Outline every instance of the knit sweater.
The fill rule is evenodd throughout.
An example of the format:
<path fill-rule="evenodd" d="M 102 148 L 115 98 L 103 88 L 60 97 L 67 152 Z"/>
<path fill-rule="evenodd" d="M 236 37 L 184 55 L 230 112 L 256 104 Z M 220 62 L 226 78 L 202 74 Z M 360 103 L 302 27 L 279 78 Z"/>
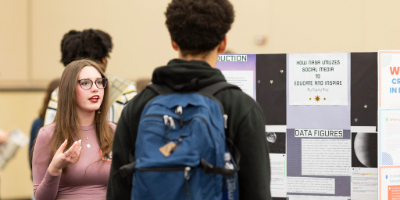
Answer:
<path fill-rule="evenodd" d="M 85 126 L 81 126 L 82 142 L 82 148 L 80 158 L 78 162 L 67 167 L 60 175 L 56 176 L 51 175 L 48 171 L 48 167 L 52 159 L 51 157 L 51 150 L 47 146 L 54 132 L 55 124 L 51 124 L 40 129 L 37 138 L 33 154 L 32 168 L 34 189 L 34 195 L 37 200 L 72 199 L 105 199 L 111 163 L 110 160 L 103 159 L 101 156 L 99 144 L 96 138 L 96 134 L 93 125 Z M 115 131 L 116 127 L 113 123 L 109 126 Z M 86 146 L 89 142 L 90 147 Z"/>

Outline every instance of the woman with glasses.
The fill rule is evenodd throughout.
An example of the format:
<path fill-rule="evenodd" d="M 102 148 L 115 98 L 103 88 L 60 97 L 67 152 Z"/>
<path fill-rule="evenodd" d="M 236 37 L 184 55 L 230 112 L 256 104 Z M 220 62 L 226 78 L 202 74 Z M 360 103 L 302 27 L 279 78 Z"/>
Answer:
<path fill-rule="evenodd" d="M 113 136 L 116 126 L 107 121 L 108 103 L 108 95 L 107 80 L 100 67 L 95 62 L 88 60 L 78 60 L 67 65 L 62 75 L 59 88 L 57 112 L 54 123 L 41 128 L 37 137 L 33 152 L 33 160 L 32 164 L 34 189 L 34 195 L 37 200 L 48 199 L 105 199 L 112 155 L 112 151 Z"/>

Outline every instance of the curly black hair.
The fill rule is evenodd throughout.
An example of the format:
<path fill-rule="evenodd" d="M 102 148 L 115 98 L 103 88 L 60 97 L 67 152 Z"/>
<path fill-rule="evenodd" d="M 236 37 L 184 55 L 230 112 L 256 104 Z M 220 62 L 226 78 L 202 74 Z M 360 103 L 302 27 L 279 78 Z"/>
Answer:
<path fill-rule="evenodd" d="M 99 30 L 87 29 L 82 31 L 72 30 L 65 34 L 61 42 L 61 49 L 62 55 L 61 62 L 66 66 L 73 61 L 78 59 L 87 58 L 91 59 L 99 63 L 103 58 L 109 57 L 109 53 L 111 52 L 113 46 L 111 36 L 103 31 Z"/>
<path fill-rule="evenodd" d="M 169 4 L 165 13 L 166 19 L 166 24 L 172 40 L 178 44 L 183 56 L 190 55 L 196 55 L 210 51 L 216 47 L 225 37 L 226 33 L 229 31 L 234 20 L 234 12 L 232 4 L 227 0 L 171 0 L 173 1 Z"/>

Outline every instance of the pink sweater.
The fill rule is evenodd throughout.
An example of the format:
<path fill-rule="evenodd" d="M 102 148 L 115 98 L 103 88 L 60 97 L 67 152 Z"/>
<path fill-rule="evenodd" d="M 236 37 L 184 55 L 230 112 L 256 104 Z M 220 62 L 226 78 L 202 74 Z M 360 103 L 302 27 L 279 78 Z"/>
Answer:
<path fill-rule="evenodd" d="M 34 195 L 36 200 L 73 199 L 106 199 L 106 194 L 111 162 L 103 159 L 98 161 L 101 157 L 99 145 L 95 135 L 93 125 L 81 127 L 82 131 L 82 145 L 81 156 L 78 162 L 69 166 L 60 175 L 56 176 L 51 175 L 48 171 L 48 167 L 51 161 L 50 154 L 50 149 L 45 149 L 50 140 L 55 128 L 55 124 L 51 124 L 40 129 L 37 138 L 33 154 L 32 166 L 34 190 Z M 110 123 L 110 127 L 115 131 L 116 126 Z M 90 148 L 87 147 L 87 143 L 84 141 L 88 141 Z M 87 136 L 90 140 L 84 140 Z"/>

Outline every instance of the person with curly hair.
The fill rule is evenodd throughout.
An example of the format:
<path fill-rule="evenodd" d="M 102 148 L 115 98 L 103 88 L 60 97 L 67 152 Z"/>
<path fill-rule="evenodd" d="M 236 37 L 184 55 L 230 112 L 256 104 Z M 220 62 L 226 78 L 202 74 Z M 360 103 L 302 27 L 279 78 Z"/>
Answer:
<path fill-rule="evenodd" d="M 74 60 L 83 59 L 90 59 L 99 64 L 104 72 L 108 68 L 107 62 L 113 47 L 111 35 L 101 30 L 87 29 L 86 30 L 80 31 L 72 30 L 65 34 L 61 42 L 61 50 L 62 56 L 61 61 L 65 67 Z M 106 105 L 110 108 L 109 117 L 109 121 L 116 124 L 118 121 L 122 111 L 128 101 L 134 97 L 137 93 L 135 83 L 129 80 L 106 73 L 109 80 L 110 93 L 109 91 L 109 105 Z M 56 114 L 58 98 L 58 88 L 52 94 L 46 112 L 44 124 L 46 125 L 52 123 Z"/>
<path fill-rule="evenodd" d="M 170 60 L 167 65 L 155 69 L 152 78 L 152 83 L 165 86 L 178 93 L 195 92 L 202 88 L 218 82 L 227 82 L 220 70 L 215 68 L 219 54 L 225 51 L 227 43 L 226 35 L 234 20 L 234 10 L 232 4 L 227 0 L 173 0 L 169 4 L 165 13 L 167 28 L 170 34 L 172 48 L 178 52 L 179 59 Z M 228 116 L 227 122 L 226 137 L 232 141 L 241 154 L 240 169 L 238 173 L 239 181 L 239 191 L 240 199 L 259 200 L 271 200 L 270 187 L 270 168 L 269 151 L 265 137 L 265 121 L 262 109 L 253 99 L 240 90 L 228 88 L 218 92 L 215 96 L 222 104 L 225 112 Z M 146 88 L 130 101 L 125 108 L 118 123 L 113 146 L 113 158 L 107 194 L 107 199 L 130 199 L 132 185 L 136 183 L 131 174 L 125 174 L 121 172 L 128 172 L 127 167 L 131 166 L 129 158 L 135 155 L 136 136 L 142 111 L 146 103 L 158 95 L 151 88 Z M 197 195 L 195 199 L 203 199 Z"/>

